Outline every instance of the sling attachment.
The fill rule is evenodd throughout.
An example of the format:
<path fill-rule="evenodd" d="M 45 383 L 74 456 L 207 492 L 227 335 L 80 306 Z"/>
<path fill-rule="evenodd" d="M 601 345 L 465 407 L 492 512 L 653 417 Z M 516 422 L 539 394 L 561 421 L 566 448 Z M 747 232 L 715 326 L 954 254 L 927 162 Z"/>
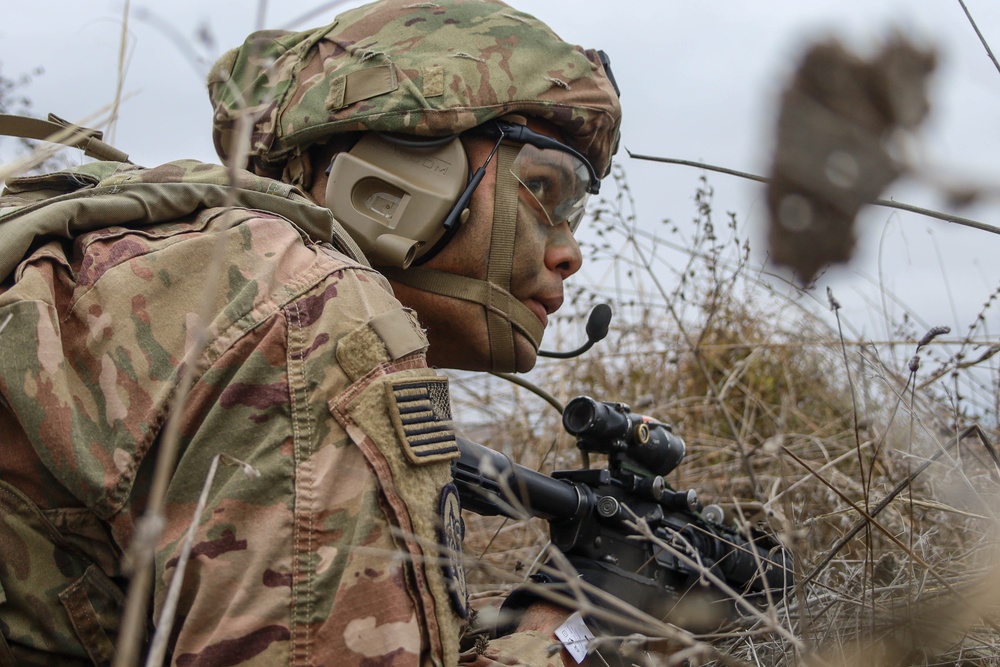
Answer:
<path fill-rule="evenodd" d="M 48 120 L 15 115 L 0 114 L 0 135 L 47 141 L 62 144 L 83 150 L 85 155 L 99 160 L 130 163 L 127 154 L 104 142 L 102 131 L 75 125 L 53 114 L 49 114 Z"/>

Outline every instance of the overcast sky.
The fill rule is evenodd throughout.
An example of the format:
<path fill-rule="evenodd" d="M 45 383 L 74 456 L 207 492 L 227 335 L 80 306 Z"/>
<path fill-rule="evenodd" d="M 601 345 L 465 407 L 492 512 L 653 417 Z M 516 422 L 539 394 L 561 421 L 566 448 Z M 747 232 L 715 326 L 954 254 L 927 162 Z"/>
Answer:
<path fill-rule="evenodd" d="M 564 39 L 609 52 L 621 90 L 624 110 L 623 145 L 634 152 L 697 160 L 760 173 L 766 171 L 776 98 L 806 42 L 833 34 L 862 50 L 897 29 L 940 50 L 941 60 L 932 91 L 932 114 L 917 145 L 926 163 L 952 175 L 1000 186 L 1000 73 L 989 59 L 956 0 L 523 0 L 511 4 L 548 22 Z M 212 60 L 256 29 L 261 12 L 264 27 L 298 29 L 329 22 L 339 10 L 362 3 L 340 2 L 302 22 L 295 22 L 321 3 L 311 0 L 285 0 L 264 6 L 248 0 L 133 1 L 127 40 L 128 68 L 123 86 L 126 98 L 113 143 L 147 167 L 179 157 L 216 161 L 210 137 L 210 111 L 202 81 Z M 887 285 L 919 321 L 965 330 L 999 280 L 1000 236 L 878 209 L 866 216 L 860 250 L 854 264 L 821 277 L 817 294 L 830 284 L 858 327 L 876 339 L 884 334 L 880 312 L 864 312 L 874 303 L 880 266 Z M 28 89 L 37 116 L 51 111 L 78 123 L 99 114 L 114 97 L 124 3 L 8 0 L 0 30 L 0 72 L 11 78 L 40 66 L 45 70 Z M 693 216 L 692 194 L 701 172 L 690 168 L 641 163 L 620 155 L 636 193 L 640 219 L 687 221 Z M 761 187 L 729 176 L 710 175 L 719 210 L 732 210 L 753 229 L 762 228 L 764 209 Z M 1000 4 L 990 0 L 966 0 L 987 39 L 1000 49 Z M 887 195 L 933 208 L 943 206 L 929 189 L 903 184 Z M 995 202 L 962 213 L 1000 226 L 1000 206 Z M 1000 330 L 999 313 L 991 312 L 990 333 Z"/>

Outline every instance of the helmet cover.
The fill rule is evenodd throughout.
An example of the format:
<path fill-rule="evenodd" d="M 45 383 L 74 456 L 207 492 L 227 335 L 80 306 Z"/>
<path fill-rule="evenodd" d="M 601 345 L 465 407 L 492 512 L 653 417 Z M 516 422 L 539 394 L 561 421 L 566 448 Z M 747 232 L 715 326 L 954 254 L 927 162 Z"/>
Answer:
<path fill-rule="evenodd" d="M 458 134 L 501 116 L 516 114 L 547 120 L 560 128 L 567 143 L 586 156 L 600 176 L 607 173 L 618 142 L 621 113 L 618 95 L 598 52 L 565 43 L 542 22 L 497 0 L 444 0 L 437 2 L 414 2 L 410 0 L 382 0 L 343 13 L 327 26 L 303 32 L 263 31 L 252 34 L 242 46 L 227 53 L 213 66 L 207 83 L 214 109 L 213 138 L 220 158 L 229 161 L 238 150 L 239 127 L 246 122 L 251 126 L 246 164 L 265 170 L 283 170 L 290 159 L 303 155 L 310 145 L 327 142 L 331 135 L 366 130 L 434 137 Z"/>

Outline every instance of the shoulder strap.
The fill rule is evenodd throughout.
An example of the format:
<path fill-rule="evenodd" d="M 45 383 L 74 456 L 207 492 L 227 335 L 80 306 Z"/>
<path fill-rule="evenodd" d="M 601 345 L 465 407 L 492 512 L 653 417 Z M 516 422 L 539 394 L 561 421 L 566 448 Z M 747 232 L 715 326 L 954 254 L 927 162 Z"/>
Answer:
<path fill-rule="evenodd" d="M 71 239 L 85 232 L 112 226 L 140 227 L 178 219 L 202 209 L 227 206 L 253 209 L 280 215 L 309 238 L 330 243 L 347 256 L 364 265 L 369 265 L 360 249 L 327 209 L 313 204 L 291 185 L 257 177 L 247 172 L 228 174 L 224 167 L 182 160 L 152 169 L 125 167 L 109 178 L 74 191 L 9 208 L 0 218 L 0 281 L 6 280 L 14 271 L 37 238 Z"/>
<path fill-rule="evenodd" d="M 103 141 L 103 132 L 75 125 L 53 114 L 49 114 L 48 120 L 16 115 L 0 114 L 0 135 L 47 141 L 82 149 L 86 156 L 101 160 L 129 163 L 128 155 Z"/>

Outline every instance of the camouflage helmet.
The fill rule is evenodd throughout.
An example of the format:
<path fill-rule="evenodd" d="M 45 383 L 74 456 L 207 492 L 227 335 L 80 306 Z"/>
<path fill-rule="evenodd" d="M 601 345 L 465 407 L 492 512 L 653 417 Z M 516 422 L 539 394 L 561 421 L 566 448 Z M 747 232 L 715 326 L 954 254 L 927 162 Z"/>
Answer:
<path fill-rule="evenodd" d="M 298 183 L 310 178 L 308 160 L 298 166 L 310 145 L 327 142 L 333 134 L 367 130 L 430 136 L 453 135 L 511 113 L 547 120 L 560 128 L 567 142 L 586 156 L 600 175 L 606 175 L 618 142 L 621 111 L 617 91 L 600 53 L 565 43 L 542 22 L 497 0 L 445 0 L 437 2 L 382 0 L 343 13 L 329 26 L 303 32 L 262 31 L 252 34 L 242 46 L 227 53 L 214 65 L 207 81 L 214 109 L 213 136 L 217 152 L 224 161 L 243 152 L 255 171 L 284 177 Z M 249 129 L 249 145 L 239 149 L 241 135 Z"/>

